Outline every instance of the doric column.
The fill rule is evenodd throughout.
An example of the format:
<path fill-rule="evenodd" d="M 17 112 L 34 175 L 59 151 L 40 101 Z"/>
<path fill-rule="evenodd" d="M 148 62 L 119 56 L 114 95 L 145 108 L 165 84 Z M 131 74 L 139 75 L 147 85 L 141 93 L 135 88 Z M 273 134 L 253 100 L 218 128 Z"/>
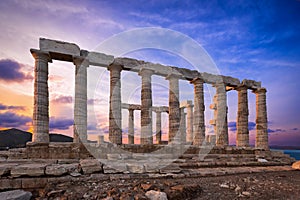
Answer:
<path fill-rule="evenodd" d="M 181 143 L 185 144 L 186 142 L 186 113 L 184 111 L 184 107 L 180 108 L 180 129 L 181 139 Z"/>
<path fill-rule="evenodd" d="M 188 142 L 192 143 L 193 141 L 193 106 L 192 104 L 188 104 L 186 108 L 187 110 L 187 126 L 186 133 L 187 137 L 186 138 L 187 142 Z"/>
<path fill-rule="evenodd" d="M 109 138 L 110 142 L 117 144 L 122 144 L 122 131 L 121 122 L 122 118 L 121 111 L 121 82 L 120 78 L 122 67 L 123 66 L 111 64 L 108 68 L 110 72 L 110 90 L 109 111 Z"/>
<path fill-rule="evenodd" d="M 157 144 L 161 144 L 161 139 L 162 135 L 161 128 L 161 113 L 160 111 L 156 111 L 156 142 Z"/>
<path fill-rule="evenodd" d="M 148 69 L 142 68 L 139 73 L 139 74 L 142 78 L 141 99 L 141 144 L 153 144 L 152 127 L 152 90 L 151 77 L 153 73 L 153 71 Z"/>
<path fill-rule="evenodd" d="M 87 68 L 89 64 L 88 60 L 83 57 L 77 57 L 73 58 L 73 60 L 74 65 L 75 64 L 76 69 L 75 70 L 75 91 L 74 112 L 74 125 L 73 129 L 74 137 L 73 142 L 77 143 L 82 142 L 84 143 L 87 142 Z"/>
<path fill-rule="evenodd" d="M 172 74 L 168 76 L 167 75 L 166 79 L 169 80 L 169 143 L 180 143 L 181 138 L 180 137 L 180 128 L 179 130 L 180 124 L 180 112 L 179 93 L 179 77 L 175 75 Z"/>
<path fill-rule="evenodd" d="M 128 109 L 129 113 L 128 120 L 128 144 L 134 144 L 134 109 Z"/>
<path fill-rule="evenodd" d="M 49 102 L 48 79 L 48 62 L 52 62 L 49 54 L 50 53 L 32 49 L 30 51 L 35 59 L 34 80 L 34 98 L 33 121 L 33 142 L 42 143 L 49 143 Z"/>
<path fill-rule="evenodd" d="M 268 130 L 267 121 L 267 115 L 266 96 L 266 90 L 265 88 L 261 88 L 254 91 L 254 92 L 256 95 L 256 144 L 256 148 L 261 148 L 267 150 L 269 150 L 268 137 L 268 133 L 267 128 Z"/>
<path fill-rule="evenodd" d="M 193 144 L 196 145 L 200 146 L 204 141 L 205 139 L 205 127 L 204 110 L 205 112 L 204 98 L 203 85 L 204 81 L 200 78 L 196 78 L 190 82 L 194 85 L 194 117 L 193 124 L 194 122 L 193 139 Z"/>
<path fill-rule="evenodd" d="M 216 90 L 216 135 L 216 145 L 219 146 L 224 146 L 228 145 L 228 131 L 227 112 L 227 102 L 226 87 L 224 83 L 217 83 L 215 84 Z"/>
<path fill-rule="evenodd" d="M 239 147 L 245 147 L 249 146 L 249 138 L 248 121 L 248 117 L 249 113 L 248 108 L 248 97 L 247 92 L 248 88 L 246 86 L 242 85 L 238 87 L 237 86 L 238 96 L 238 106 L 237 119 L 236 146 Z"/>

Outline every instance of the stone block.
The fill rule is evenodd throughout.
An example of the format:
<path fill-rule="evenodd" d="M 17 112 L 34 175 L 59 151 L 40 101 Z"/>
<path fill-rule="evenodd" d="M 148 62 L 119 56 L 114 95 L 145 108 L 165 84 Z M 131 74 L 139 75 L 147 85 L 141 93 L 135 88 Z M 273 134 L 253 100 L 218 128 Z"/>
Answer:
<path fill-rule="evenodd" d="M 88 52 L 87 57 L 89 61 L 90 65 L 92 65 L 106 67 L 113 62 L 114 58 L 114 56 L 96 52 Z"/>
<path fill-rule="evenodd" d="M 5 164 L 1 164 L 0 167 L 0 176 L 10 175 L 8 174 L 10 174 L 10 170 L 14 167 L 18 165 L 19 164 L 9 163 L 3 163 Z"/>
<path fill-rule="evenodd" d="M 44 188 L 47 184 L 47 180 L 49 179 L 45 178 L 22 178 L 21 180 L 22 184 L 22 188 L 25 189 Z"/>
<path fill-rule="evenodd" d="M 23 164 L 18 166 L 17 166 L 11 169 L 11 175 L 12 177 L 29 176 L 41 176 L 45 175 L 45 169 L 47 165 L 48 164 Z"/>
<path fill-rule="evenodd" d="M 127 171 L 129 171 L 131 173 L 143 173 L 145 172 L 145 168 L 143 164 L 139 163 L 133 163 L 131 164 L 127 163 L 126 166 L 127 167 Z"/>
<path fill-rule="evenodd" d="M 105 174 L 118 173 L 130 173 L 127 170 L 127 168 L 125 164 L 107 163 L 110 165 L 103 165 L 103 171 Z"/>
<path fill-rule="evenodd" d="M 0 179 L 0 190 L 11 189 L 20 189 L 22 184 L 21 179 L 2 179 L 4 178 Z"/>
<path fill-rule="evenodd" d="M 80 166 L 84 174 L 90 174 L 96 172 L 100 172 L 104 171 L 102 169 L 102 165 L 98 160 L 94 159 L 83 159 L 85 160 L 80 160 Z"/>
<path fill-rule="evenodd" d="M 67 172 L 66 168 L 62 167 L 64 166 L 62 165 L 56 164 L 58 165 L 54 165 L 46 166 L 45 174 L 47 175 L 60 176 L 67 173 Z"/>
<path fill-rule="evenodd" d="M 67 61 L 71 61 L 70 58 L 70 57 L 75 56 L 80 56 L 80 49 L 76 44 L 72 43 L 62 42 L 64 41 L 53 40 L 42 38 L 40 38 L 39 44 L 40 50 L 45 51 L 47 51 L 54 54 L 53 56 L 51 53 L 51 58 L 54 59 L 62 60 Z"/>
<path fill-rule="evenodd" d="M 153 190 L 149 190 L 151 191 L 147 191 L 145 194 L 146 197 L 151 200 L 168 200 L 166 193 Z"/>

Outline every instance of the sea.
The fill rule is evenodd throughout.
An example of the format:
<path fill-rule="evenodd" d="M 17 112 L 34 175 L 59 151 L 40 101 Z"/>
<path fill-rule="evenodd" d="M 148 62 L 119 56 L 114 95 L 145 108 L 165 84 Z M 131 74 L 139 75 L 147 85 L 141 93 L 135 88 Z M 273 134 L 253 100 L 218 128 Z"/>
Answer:
<path fill-rule="evenodd" d="M 287 154 L 296 159 L 296 160 L 300 160 L 300 150 L 292 150 L 278 149 L 271 149 L 274 151 L 281 151 L 285 154 Z"/>

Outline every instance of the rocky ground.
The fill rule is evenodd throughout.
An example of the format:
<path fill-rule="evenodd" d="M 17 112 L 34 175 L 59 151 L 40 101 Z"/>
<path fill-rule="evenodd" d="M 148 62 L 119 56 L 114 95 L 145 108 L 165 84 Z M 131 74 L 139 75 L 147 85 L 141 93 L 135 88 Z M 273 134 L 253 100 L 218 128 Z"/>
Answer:
<path fill-rule="evenodd" d="M 48 184 L 45 189 L 38 191 L 32 191 L 34 199 L 111 199 L 147 199 L 146 192 L 151 190 L 164 192 L 168 199 L 219 199 L 225 200 L 240 199 L 282 199 L 286 200 L 289 199 L 293 200 L 300 199 L 300 170 L 296 171 L 272 172 L 232 175 L 211 177 L 194 178 L 174 179 L 170 178 L 156 179 L 139 179 L 121 180 L 123 179 L 108 180 L 102 179 L 98 181 L 93 180 L 64 182 L 59 184 Z"/>

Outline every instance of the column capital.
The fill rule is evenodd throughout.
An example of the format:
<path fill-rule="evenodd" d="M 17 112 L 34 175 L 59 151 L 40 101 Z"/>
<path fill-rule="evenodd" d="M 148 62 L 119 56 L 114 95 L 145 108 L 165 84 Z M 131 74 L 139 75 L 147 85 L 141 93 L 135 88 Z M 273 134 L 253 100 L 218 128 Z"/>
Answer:
<path fill-rule="evenodd" d="M 139 71 L 138 74 L 140 76 L 152 76 L 154 72 L 153 70 L 142 67 Z"/>
<path fill-rule="evenodd" d="M 123 66 L 122 65 L 111 63 L 113 64 L 111 64 L 106 68 L 110 71 L 115 70 L 115 71 L 119 71 L 123 70 Z"/>
<path fill-rule="evenodd" d="M 51 56 L 50 56 L 49 52 L 39 50 L 35 49 L 30 49 L 30 51 L 32 55 L 35 59 L 40 59 L 44 60 L 48 62 L 52 62 Z"/>
<path fill-rule="evenodd" d="M 86 57 L 80 56 L 74 56 L 73 59 L 73 64 L 76 66 L 81 66 L 83 65 L 87 67 L 89 66 L 89 61 Z"/>
<path fill-rule="evenodd" d="M 195 78 L 190 81 L 191 84 L 203 84 L 204 82 L 204 80 L 202 78 L 198 77 Z"/>
<path fill-rule="evenodd" d="M 258 94 L 262 94 L 267 92 L 266 88 L 259 88 L 255 90 L 254 89 L 253 93 Z"/>

